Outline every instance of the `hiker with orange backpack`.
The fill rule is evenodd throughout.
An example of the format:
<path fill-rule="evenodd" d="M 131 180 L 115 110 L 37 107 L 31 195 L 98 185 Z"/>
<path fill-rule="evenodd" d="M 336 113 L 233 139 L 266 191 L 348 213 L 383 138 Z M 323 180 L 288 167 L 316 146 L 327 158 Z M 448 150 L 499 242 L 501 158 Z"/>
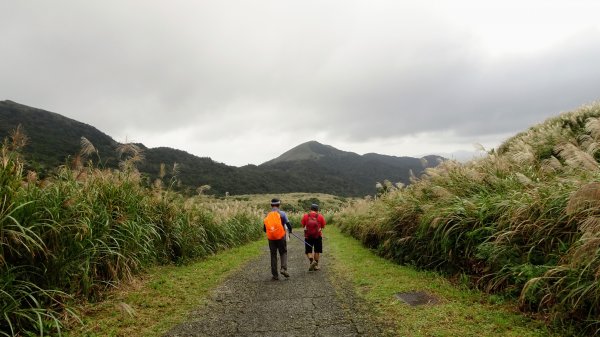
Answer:
<path fill-rule="evenodd" d="M 272 280 L 277 280 L 279 279 L 277 271 L 277 252 L 279 252 L 281 263 L 280 273 L 288 279 L 290 275 L 287 271 L 287 253 L 286 230 L 284 226 L 287 226 L 287 230 L 292 234 L 292 227 L 285 212 L 279 209 L 281 203 L 279 199 L 275 198 L 271 200 L 272 210 L 268 213 L 263 222 L 263 229 L 266 233 L 268 238 L 271 260 L 271 266 Z"/>
<path fill-rule="evenodd" d="M 322 230 L 326 224 L 325 218 L 318 211 L 320 207 L 316 204 L 312 204 L 309 213 L 303 215 L 301 222 L 305 235 L 305 251 L 310 263 L 309 271 L 320 270 L 319 263 L 320 255 L 322 252 Z"/>

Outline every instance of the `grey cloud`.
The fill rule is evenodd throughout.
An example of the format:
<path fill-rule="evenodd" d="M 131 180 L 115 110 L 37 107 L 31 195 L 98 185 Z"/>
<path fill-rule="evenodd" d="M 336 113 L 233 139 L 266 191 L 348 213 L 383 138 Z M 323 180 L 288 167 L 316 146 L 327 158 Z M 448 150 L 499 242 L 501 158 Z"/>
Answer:
<path fill-rule="evenodd" d="M 588 31 L 541 54 L 493 60 L 487 57 L 481 43 L 467 30 L 454 27 L 431 13 L 428 7 L 408 2 L 380 3 L 353 1 L 304 2 L 300 3 L 260 1 L 245 2 L 131 1 L 105 1 L 101 2 L 55 1 L 42 4 L 19 1 L 0 4 L 0 40 L 4 41 L 0 71 L 0 93 L 8 99 L 58 112 L 116 134 L 135 129 L 153 133 L 196 126 L 199 138 L 206 141 L 224 134 L 231 137 L 260 132 L 265 122 L 274 119 L 284 128 L 308 137 L 315 133 L 314 121 L 328 137 L 355 141 L 392 138 L 415 133 L 449 131 L 469 137 L 516 132 L 555 114 L 598 98 L 600 68 L 595 65 L 600 57 L 600 32 Z"/>
<path fill-rule="evenodd" d="M 386 69 L 366 80 L 349 82 L 354 86 L 336 94 L 336 88 L 319 88 L 324 92 L 333 92 L 337 95 L 332 109 L 327 111 L 329 124 L 351 138 L 364 139 L 427 131 L 455 130 L 466 135 L 498 134 L 523 129 L 548 117 L 599 98 L 597 89 L 600 85 L 600 71 L 596 60 L 600 58 L 600 44 L 575 43 L 561 46 L 549 51 L 540 57 L 516 59 L 494 64 L 486 64 L 476 60 L 485 57 L 469 54 L 464 57 L 451 50 L 441 54 L 439 58 L 431 59 L 429 64 L 421 64 L 397 74 L 391 68 L 384 78 L 373 80 Z M 587 37 L 593 41 L 600 41 L 600 35 L 596 34 Z"/>

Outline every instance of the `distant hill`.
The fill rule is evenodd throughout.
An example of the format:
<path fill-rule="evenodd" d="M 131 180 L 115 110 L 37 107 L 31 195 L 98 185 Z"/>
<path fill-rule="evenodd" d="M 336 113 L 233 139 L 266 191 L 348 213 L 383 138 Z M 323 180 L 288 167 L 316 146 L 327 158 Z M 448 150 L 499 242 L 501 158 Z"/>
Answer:
<path fill-rule="evenodd" d="M 351 152 L 342 151 L 328 145 L 324 145 L 314 141 L 302 144 L 286 152 L 279 157 L 264 163 L 259 167 L 282 171 L 294 176 L 302 176 L 315 183 L 315 188 L 322 184 L 329 184 L 331 179 L 336 179 L 335 192 L 344 195 L 348 194 L 355 195 L 373 194 L 375 183 L 386 180 L 408 184 L 411 170 L 417 176 L 426 168 L 435 166 L 444 158 L 437 156 L 428 156 L 424 158 L 402 157 L 389 156 L 372 153 L 361 155 Z"/>
<path fill-rule="evenodd" d="M 417 176 L 426 168 L 435 166 L 443 158 L 438 156 L 428 156 L 424 158 L 398 157 L 371 153 L 363 155 L 339 150 L 331 146 L 311 141 L 299 145 L 277 157 L 260 165 L 247 165 L 239 168 L 216 162 L 207 157 L 199 157 L 180 150 L 165 147 L 147 148 L 142 144 L 138 144 L 144 151 L 146 160 L 138 165 L 138 169 L 152 180 L 158 177 L 162 162 L 167 167 L 165 181 L 169 181 L 173 174 L 172 165 L 177 162 L 177 179 L 181 182 L 175 187 L 191 193 L 199 186 L 210 185 L 209 193 L 222 195 L 226 192 L 238 194 L 305 192 L 318 192 L 346 196 L 362 196 L 376 193 L 375 184 L 386 180 L 408 184 L 411 170 Z M 85 137 L 98 149 L 100 162 L 103 167 L 117 167 L 116 148 L 119 144 L 110 137 L 93 127 L 55 113 L 22 105 L 11 101 L 0 101 L 0 138 L 4 138 L 20 124 L 23 128 L 30 141 L 23 151 L 31 167 L 42 173 L 49 172 L 54 168 L 67 162 L 68 157 L 80 152 L 80 137 Z"/>

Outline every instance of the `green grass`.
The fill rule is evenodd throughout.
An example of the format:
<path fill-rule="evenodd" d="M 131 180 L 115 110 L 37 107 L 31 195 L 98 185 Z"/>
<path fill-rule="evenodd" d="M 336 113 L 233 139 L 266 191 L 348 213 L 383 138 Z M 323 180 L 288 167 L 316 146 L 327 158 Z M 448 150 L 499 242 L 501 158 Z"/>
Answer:
<path fill-rule="evenodd" d="M 282 202 L 281 209 L 287 212 L 305 212 L 309 211 L 311 203 L 316 203 L 320 205 L 321 211 L 334 211 L 338 210 L 345 205 L 347 201 L 353 198 L 340 197 L 333 195 L 321 193 L 310 193 L 299 192 L 295 193 L 282 193 L 256 194 L 236 195 L 225 198 L 216 198 L 213 196 L 205 196 L 198 199 L 205 203 L 218 203 L 224 200 L 234 200 L 242 202 L 252 207 L 265 210 L 270 209 L 270 200 L 275 197 L 279 198 Z"/>
<path fill-rule="evenodd" d="M 365 301 L 376 321 L 385 328 L 385 335 L 394 336 L 558 336 L 548 331 L 543 322 L 529 318 L 512 310 L 516 306 L 508 304 L 492 304 L 492 298 L 483 293 L 451 284 L 447 279 L 432 272 L 418 271 L 412 268 L 398 265 L 375 254 L 362 246 L 359 241 L 340 233 L 338 228 L 330 226 L 327 231 L 327 237 L 324 243 L 326 253 L 332 260 L 331 264 L 334 274 L 333 281 L 339 278 L 346 279 L 354 286 L 359 297 Z M 396 299 L 395 294 L 410 291 L 424 291 L 440 299 L 442 304 L 411 307 Z"/>
<path fill-rule="evenodd" d="M 152 268 L 143 276 L 135 281 L 124 285 L 109 294 L 107 299 L 98 303 L 88 303 L 80 306 L 83 325 L 74 324 L 66 335 L 71 336 L 159 336 L 163 334 L 170 328 L 186 319 L 189 312 L 198 307 L 205 301 L 209 291 L 219 284 L 229 275 L 250 259 L 257 257 L 261 252 L 261 248 L 264 244 L 264 239 L 239 247 L 230 249 L 189 265 L 181 266 L 161 266 Z"/>

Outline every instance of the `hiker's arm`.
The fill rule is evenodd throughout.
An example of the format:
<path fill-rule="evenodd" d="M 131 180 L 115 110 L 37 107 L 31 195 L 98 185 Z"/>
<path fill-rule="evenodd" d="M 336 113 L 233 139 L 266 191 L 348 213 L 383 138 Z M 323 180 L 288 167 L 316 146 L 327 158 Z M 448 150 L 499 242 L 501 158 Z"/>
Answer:
<path fill-rule="evenodd" d="M 280 211 L 280 215 L 281 221 L 283 225 L 287 226 L 289 233 L 292 233 L 292 228 L 291 223 L 290 223 L 286 213 L 282 211 Z"/>

